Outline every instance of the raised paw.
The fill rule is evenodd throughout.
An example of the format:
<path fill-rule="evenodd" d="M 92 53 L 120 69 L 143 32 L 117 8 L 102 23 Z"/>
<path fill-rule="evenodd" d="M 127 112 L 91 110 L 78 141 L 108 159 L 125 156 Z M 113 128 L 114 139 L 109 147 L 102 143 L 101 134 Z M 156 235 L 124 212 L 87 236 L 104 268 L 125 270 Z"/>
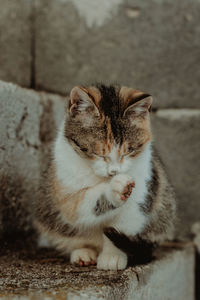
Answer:
<path fill-rule="evenodd" d="M 111 184 L 112 198 L 115 205 L 119 206 L 123 204 L 130 196 L 135 185 L 135 184 L 131 177 L 127 175 L 123 174 L 118 174 L 120 175 L 116 175 L 111 181 Z"/>
<path fill-rule="evenodd" d="M 74 264 L 81 266 L 85 266 L 94 265 L 96 264 L 97 257 L 97 253 L 92 249 L 86 248 L 80 248 L 82 249 L 77 249 L 73 250 L 70 256 L 70 261 L 73 265 Z"/>
<path fill-rule="evenodd" d="M 127 264 L 127 255 L 124 253 L 112 254 L 114 253 L 104 253 L 100 254 L 97 260 L 97 269 L 108 270 L 122 270 L 126 268 Z"/>
<path fill-rule="evenodd" d="M 126 201 L 130 196 L 132 192 L 133 187 L 134 189 L 135 183 L 133 181 L 131 182 L 127 182 L 127 183 L 124 188 L 121 194 L 120 200 L 121 199 L 122 201 Z"/>

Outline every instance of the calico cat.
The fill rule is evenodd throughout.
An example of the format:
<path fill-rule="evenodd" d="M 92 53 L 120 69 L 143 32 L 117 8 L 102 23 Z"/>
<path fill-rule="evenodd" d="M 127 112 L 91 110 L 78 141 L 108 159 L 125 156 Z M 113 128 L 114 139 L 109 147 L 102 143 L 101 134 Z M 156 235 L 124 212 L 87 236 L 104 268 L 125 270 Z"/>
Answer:
<path fill-rule="evenodd" d="M 60 128 L 54 145 L 52 162 L 41 184 L 40 194 L 35 203 L 35 224 L 42 236 L 63 253 L 70 256 L 70 261 L 81 266 L 96 264 L 98 269 L 111 270 L 125 269 L 127 265 L 128 256 L 138 252 L 144 253 L 144 247 L 153 243 L 159 243 L 173 238 L 175 215 L 175 205 L 174 194 L 161 165 L 153 150 L 149 111 L 153 97 L 138 90 L 126 87 L 99 85 L 89 87 L 77 86 L 72 89 L 66 110 L 65 119 Z"/>

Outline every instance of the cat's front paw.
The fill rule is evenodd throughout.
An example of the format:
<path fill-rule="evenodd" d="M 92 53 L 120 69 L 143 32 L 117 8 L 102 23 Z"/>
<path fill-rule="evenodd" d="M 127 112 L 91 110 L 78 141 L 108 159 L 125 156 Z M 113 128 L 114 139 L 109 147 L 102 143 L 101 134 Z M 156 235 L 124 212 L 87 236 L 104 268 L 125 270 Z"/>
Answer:
<path fill-rule="evenodd" d="M 127 260 L 127 255 L 124 253 L 103 253 L 101 254 L 100 254 L 97 260 L 97 269 L 108 270 L 122 270 L 126 268 L 128 259 Z"/>
<path fill-rule="evenodd" d="M 93 249 L 85 248 L 80 248 L 82 249 L 77 249 L 73 250 L 70 256 L 70 261 L 73 265 L 74 264 L 81 266 L 85 266 L 94 265 L 96 264 L 97 254 Z"/>
<path fill-rule="evenodd" d="M 123 174 L 119 174 L 112 178 L 110 185 L 111 200 L 114 206 L 115 205 L 117 207 L 122 205 L 130 196 L 135 185 L 134 181 L 133 180 L 129 175 Z"/>

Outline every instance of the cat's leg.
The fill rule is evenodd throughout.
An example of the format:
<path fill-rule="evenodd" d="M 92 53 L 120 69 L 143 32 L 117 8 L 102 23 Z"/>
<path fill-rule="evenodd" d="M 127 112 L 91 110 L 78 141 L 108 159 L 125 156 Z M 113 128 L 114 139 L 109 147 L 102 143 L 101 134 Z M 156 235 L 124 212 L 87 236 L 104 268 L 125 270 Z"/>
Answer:
<path fill-rule="evenodd" d="M 36 227 L 40 229 L 40 235 L 39 242 L 41 242 L 39 246 L 42 247 L 54 246 L 60 252 L 65 256 L 69 257 L 71 263 L 82 266 L 87 266 L 96 264 L 98 254 L 102 251 L 103 243 L 103 235 L 101 229 L 97 230 L 92 230 L 83 232 L 78 235 L 72 236 L 73 237 L 62 235 L 61 233 L 55 232 L 49 230 L 47 231 L 45 227 L 38 223 Z M 48 245 L 46 245 L 46 241 L 48 241 Z"/>
<path fill-rule="evenodd" d="M 109 270 L 121 270 L 126 268 L 128 260 L 126 253 L 122 252 L 119 248 L 115 247 L 113 243 L 104 235 L 103 249 L 97 260 L 97 267 L 98 269 Z"/>
<path fill-rule="evenodd" d="M 82 200 L 79 204 L 78 209 L 78 213 L 79 217 L 76 221 L 76 224 L 89 225 L 95 226 L 104 221 L 110 217 L 114 216 L 116 209 L 123 205 L 127 200 L 130 196 L 133 188 L 134 187 L 134 183 L 132 179 L 129 175 L 124 174 L 120 174 L 113 177 L 110 181 L 101 183 L 94 187 L 90 188 L 86 191 Z"/>
<path fill-rule="evenodd" d="M 91 238 L 92 242 L 90 243 L 83 237 L 81 238 L 82 232 L 89 231 L 91 236 L 91 231 L 96 230 L 104 225 L 106 221 L 110 222 L 117 214 L 117 208 L 121 207 L 127 200 L 130 196 L 135 183 L 130 176 L 123 174 L 115 176 L 110 180 L 89 188 L 79 194 L 77 193 L 68 197 L 64 196 L 60 202 L 61 204 L 59 212 L 53 210 L 52 206 L 49 214 L 51 218 L 41 215 L 41 209 L 38 215 L 38 222 L 37 226 L 39 233 L 44 231 L 48 233 L 48 238 L 52 244 L 54 244 L 58 250 L 65 254 L 71 254 L 71 261 L 76 263 L 78 260 L 82 265 L 82 261 L 88 263 L 88 255 L 90 258 L 90 262 L 94 262 L 97 256 L 93 253 L 91 256 L 91 251 L 85 251 L 85 247 L 93 250 L 94 246 L 94 234 Z M 75 228 L 75 234 L 74 238 L 69 236 L 74 233 Z M 73 253 L 73 250 L 81 250 Z"/>
<path fill-rule="evenodd" d="M 110 227 L 112 228 L 105 228 L 105 233 L 106 237 L 104 237 L 103 252 L 98 256 L 97 268 L 102 269 L 122 269 L 126 268 L 127 264 L 127 253 L 132 253 L 134 256 L 134 249 L 131 248 L 135 245 L 131 241 L 142 231 L 148 219 L 148 218 L 142 211 L 139 204 L 135 201 L 132 195 L 131 196 L 123 207 L 121 207 L 120 212 L 115 219 L 111 222 Z"/>
<path fill-rule="evenodd" d="M 77 265 L 84 266 L 95 265 L 97 260 L 97 251 L 93 249 L 89 248 L 78 248 L 80 249 L 75 249 L 71 252 L 70 257 L 70 262 Z"/>
<path fill-rule="evenodd" d="M 97 257 L 102 250 L 103 242 L 102 231 L 100 230 L 93 230 L 95 231 L 90 230 L 90 232 L 86 232 L 85 235 L 80 236 L 76 236 L 71 239 L 70 246 L 70 262 L 77 265 L 84 266 L 95 265 L 97 261 Z"/>
<path fill-rule="evenodd" d="M 110 211 L 120 206 L 128 199 L 131 194 L 134 184 L 130 177 L 126 175 L 119 175 L 114 177 L 108 185 L 101 191 L 102 186 L 95 187 L 95 192 L 94 189 L 90 191 L 91 195 L 84 195 L 88 201 L 93 194 L 93 198 L 98 191 L 100 195 L 96 202 L 96 204 L 92 210 L 92 214 L 94 214 L 95 219 L 99 217 L 103 216 Z M 103 247 L 103 251 L 98 258 L 98 263 L 97 267 L 100 269 L 108 269 L 112 270 L 123 269 L 127 266 L 127 255 L 113 245 L 111 241 L 107 237 L 103 235 L 103 242 L 100 237 L 101 243 L 101 250 Z M 96 264 L 97 253 L 94 249 L 86 247 L 78 247 L 71 252 L 70 259 L 71 263 L 79 264 L 81 266 L 86 266 Z M 87 207 L 85 202 L 84 204 L 84 208 Z M 86 215 L 89 217 L 88 210 Z M 101 235 L 101 233 L 98 234 Z"/>
<path fill-rule="evenodd" d="M 68 237 L 63 239 L 61 238 L 59 242 L 58 239 L 55 241 L 57 248 L 58 249 L 67 254 L 68 253 L 70 257 L 70 263 L 82 266 L 87 266 L 96 264 L 98 254 L 101 252 L 102 248 L 103 241 L 102 240 L 102 232 L 97 232 L 95 233 L 94 233 L 90 236 L 80 236 Z"/>
<path fill-rule="evenodd" d="M 114 210 L 124 204 L 130 196 L 133 188 L 134 187 L 134 183 L 130 177 L 124 174 L 113 177 L 111 181 L 105 185 L 101 184 L 90 189 L 89 190 L 79 208 L 81 219 L 84 225 L 93 220 L 93 224 L 99 224 L 96 222 L 101 222 L 102 218 L 104 221 L 109 212 Z M 101 240 L 101 246 L 102 252 L 98 258 L 98 269 L 108 269 L 112 270 L 123 269 L 127 266 L 127 255 L 120 250 L 116 247 L 112 243 L 106 236 L 103 236 L 103 243 Z M 76 246 L 71 252 L 70 259 L 71 263 L 79 264 L 81 266 L 87 266 L 91 264 L 95 264 L 98 253 L 92 248 Z M 88 204 L 93 208 L 89 210 Z M 96 196 L 96 205 L 94 200 Z"/>

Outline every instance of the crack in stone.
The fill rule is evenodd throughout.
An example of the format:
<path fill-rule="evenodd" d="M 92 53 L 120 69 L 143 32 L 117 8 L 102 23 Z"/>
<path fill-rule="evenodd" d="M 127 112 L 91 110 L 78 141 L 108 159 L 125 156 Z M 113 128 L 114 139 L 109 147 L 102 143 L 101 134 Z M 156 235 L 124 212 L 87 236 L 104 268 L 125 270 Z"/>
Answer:
<path fill-rule="evenodd" d="M 21 138 L 20 133 L 23 127 L 24 122 L 28 115 L 27 109 L 25 106 L 24 111 L 24 112 L 18 125 L 15 130 L 17 139 L 20 141 L 22 140 L 22 136 Z"/>

